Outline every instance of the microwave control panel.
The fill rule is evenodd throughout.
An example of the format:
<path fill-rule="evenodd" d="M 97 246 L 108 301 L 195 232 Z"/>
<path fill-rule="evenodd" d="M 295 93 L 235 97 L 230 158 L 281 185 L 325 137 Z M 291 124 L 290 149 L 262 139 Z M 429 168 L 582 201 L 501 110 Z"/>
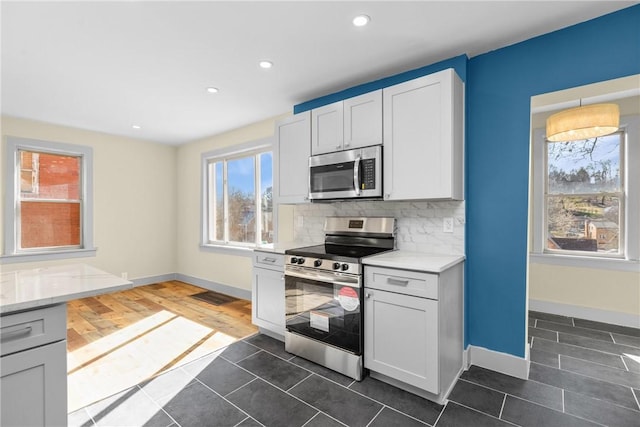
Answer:
<path fill-rule="evenodd" d="M 363 159 L 361 162 L 362 177 L 361 182 L 361 190 L 374 189 L 376 188 L 375 171 L 375 165 L 376 161 L 372 158 L 373 159 Z"/>

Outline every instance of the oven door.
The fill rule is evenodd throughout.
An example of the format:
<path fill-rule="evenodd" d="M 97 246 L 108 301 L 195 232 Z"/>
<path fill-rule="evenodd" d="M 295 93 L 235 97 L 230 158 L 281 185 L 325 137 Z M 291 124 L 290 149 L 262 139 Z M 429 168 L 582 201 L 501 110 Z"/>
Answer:
<path fill-rule="evenodd" d="M 380 146 L 374 146 L 361 149 L 349 150 L 309 157 L 309 200 L 361 198 L 375 198 L 382 197 L 381 172 L 382 150 Z"/>
<path fill-rule="evenodd" d="M 362 332 L 363 322 L 361 276 L 329 272 L 310 271 L 302 267 L 286 266 L 285 277 L 286 327 L 288 331 L 331 345 L 358 355 L 362 355 L 363 343 L 363 336 Z"/>

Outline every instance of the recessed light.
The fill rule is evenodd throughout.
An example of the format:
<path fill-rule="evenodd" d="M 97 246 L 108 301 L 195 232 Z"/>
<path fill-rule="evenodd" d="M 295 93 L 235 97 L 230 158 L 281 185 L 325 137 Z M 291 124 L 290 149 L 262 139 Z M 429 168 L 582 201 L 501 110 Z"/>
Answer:
<path fill-rule="evenodd" d="M 268 69 L 272 67 L 273 65 L 273 63 L 271 61 L 263 60 L 259 62 L 259 66 L 264 69 Z"/>
<path fill-rule="evenodd" d="M 366 15 L 362 14 L 355 17 L 352 22 L 354 26 L 359 27 L 361 27 L 367 25 L 370 21 L 370 17 Z"/>
<path fill-rule="evenodd" d="M 215 87 L 208 87 L 207 90 L 207 92 L 212 93 L 218 93 L 219 91 L 219 89 Z"/>
<path fill-rule="evenodd" d="M 141 126 L 137 125 L 132 125 L 132 128 L 137 130 L 141 129 Z"/>

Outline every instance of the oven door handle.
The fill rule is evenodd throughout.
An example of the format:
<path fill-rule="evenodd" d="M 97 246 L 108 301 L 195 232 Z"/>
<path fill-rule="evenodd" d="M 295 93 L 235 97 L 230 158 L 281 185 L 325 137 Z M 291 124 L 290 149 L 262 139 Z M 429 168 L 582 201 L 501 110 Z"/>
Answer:
<path fill-rule="evenodd" d="M 287 269 L 285 272 L 285 277 L 289 276 L 318 281 L 327 282 L 333 285 L 338 285 L 354 287 L 358 288 L 361 287 L 360 280 L 359 278 L 353 278 L 349 277 L 339 276 L 333 273 L 311 272 L 301 272 L 297 270 Z"/>

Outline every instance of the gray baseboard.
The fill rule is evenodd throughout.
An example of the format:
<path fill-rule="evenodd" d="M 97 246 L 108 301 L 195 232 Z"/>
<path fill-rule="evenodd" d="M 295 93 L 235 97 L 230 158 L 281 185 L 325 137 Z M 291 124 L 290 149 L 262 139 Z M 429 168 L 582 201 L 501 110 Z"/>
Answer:
<path fill-rule="evenodd" d="M 178 273 L 177 273 L 174 280 L 178 280 L 213 291 L 218 292 L 238 298 L 247 300 L 251 300 L 251 291 L 234 287 L 195 277 Z"/>

